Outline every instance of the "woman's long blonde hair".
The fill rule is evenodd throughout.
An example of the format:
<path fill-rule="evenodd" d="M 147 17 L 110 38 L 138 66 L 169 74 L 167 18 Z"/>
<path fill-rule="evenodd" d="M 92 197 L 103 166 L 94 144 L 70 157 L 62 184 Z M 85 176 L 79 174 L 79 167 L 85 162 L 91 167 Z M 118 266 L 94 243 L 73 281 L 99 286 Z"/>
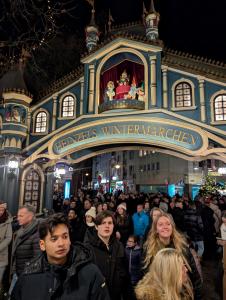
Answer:
<path fill-rule="evenodd" d="M 159 236 L 157 232 L 157 225 L 160 218 L 164 217 L 168 219 L 172 227 L 171 243 L 173 244 L 172 246 L 180 252 L 184 253 L 187 246 L 187 244 L 186 240 L 183 236 L 183 235 L 179 233 L 176 229 L 175 224 L 171 215 L 163 212 L 152 225 L 152 227 L 149 233 L 146 241 L 144 244 L 144 250 L 145 256 L 143 268 L 147 269 L 158 251 L 165 247 L 161 241 L 160 242 Z"/>
<path fill-rule="evenodd" d="M 135 289 L 135 292 L 138 300 L 193 300 L 194 298 L 193 294 L 192 285 L 188 276 L 187 277 L 185 282 L 182 281 L 183 275 L 183 265 L 187 265 L 183 257 L 180 252 L 175 249 L 169 248 L 164 248 L 157 253 L 148 271 L 141 281 L 140 280 Z"/>

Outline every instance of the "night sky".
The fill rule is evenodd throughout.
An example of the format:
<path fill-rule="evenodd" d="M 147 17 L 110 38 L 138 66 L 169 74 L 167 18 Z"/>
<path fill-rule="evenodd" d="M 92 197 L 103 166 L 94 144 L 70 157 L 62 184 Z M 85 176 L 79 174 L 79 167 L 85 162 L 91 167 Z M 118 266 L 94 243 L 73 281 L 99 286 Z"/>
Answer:
<path fill-rule="evenodd" d="M 186 0 L 155 0 L 155 9 L 160 13 L 160 22 L 159 26 L 160 38 L 163 40 L 165 45 L 171 48 L 219 60 L 226 61 L 226 1 L 222 0 Z M 136 0 L 111 0 L 113 1 L 108 1 L 111 7 L 113 17 L 115 21 L 121 23 L 132 20 L 139 20 L 142 13 L 142 1 Z M 145 0 L 146 7 L 149 7 L 150 0 Z M 99 0 L 98 3 L 107 2 L 104 0 Z"/>

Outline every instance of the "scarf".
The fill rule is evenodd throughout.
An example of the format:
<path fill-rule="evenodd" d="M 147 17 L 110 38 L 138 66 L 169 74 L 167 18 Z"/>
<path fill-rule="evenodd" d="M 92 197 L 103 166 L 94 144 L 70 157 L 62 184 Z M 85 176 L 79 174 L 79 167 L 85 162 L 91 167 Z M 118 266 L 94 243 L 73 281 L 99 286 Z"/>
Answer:
<path fill-rule="evenodd" d="M 26 227 L 21 226 L 16 233 L 16 234 L 12 249 L 12 253 L 14 253 L 16 248 L 18 247 L 16 246 L 20 243 L 24 236 L 25 236 L 31 232 L 35 227 L 36 229 L 38 225 L 38 221 L 36 219 L 32 219 L 34 220 L 29 224 L 25 226 Z"/>

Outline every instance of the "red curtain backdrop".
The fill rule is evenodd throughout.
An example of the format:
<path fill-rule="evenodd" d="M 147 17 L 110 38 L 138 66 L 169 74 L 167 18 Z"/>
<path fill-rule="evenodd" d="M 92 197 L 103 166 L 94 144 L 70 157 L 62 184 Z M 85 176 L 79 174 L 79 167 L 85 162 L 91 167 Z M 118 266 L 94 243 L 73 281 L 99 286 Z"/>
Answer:
<path fill-rule="evenodd" d="M 100 82 L 100 103 L 102 103 L 104 99 L 105 89 L 106 91 L 107 84 L 109 81 L 113 81 L 115 86 L 115 90 L 118 85 L 117 81 L 119 81 L 120 77 L 120 76 L 124 70 L 126 70 L 129 77 L 129 84 L 131 84 L 133 77 L 135 78 L 137 85 L 139 87 L 144 80 L 144 66 L 127 60 L 126 60 L 124 61 L 118 65 L 106 71 L 102 74 L 101 73 Z"/>

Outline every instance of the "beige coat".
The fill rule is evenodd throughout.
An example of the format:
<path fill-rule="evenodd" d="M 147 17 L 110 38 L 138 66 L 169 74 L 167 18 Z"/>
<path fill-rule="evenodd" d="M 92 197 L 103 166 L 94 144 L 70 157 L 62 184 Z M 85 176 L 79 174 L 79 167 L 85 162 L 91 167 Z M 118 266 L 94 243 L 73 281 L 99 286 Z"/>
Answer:
<path fill-rule="evenodd" d="M 12 227 L 11 222 L 12 224 L 12 218 L 9 217 L 5 223 L 0 224 L 0 267 L 3 267 L 8 265 L 8 247 L 12 239 Z"/>

